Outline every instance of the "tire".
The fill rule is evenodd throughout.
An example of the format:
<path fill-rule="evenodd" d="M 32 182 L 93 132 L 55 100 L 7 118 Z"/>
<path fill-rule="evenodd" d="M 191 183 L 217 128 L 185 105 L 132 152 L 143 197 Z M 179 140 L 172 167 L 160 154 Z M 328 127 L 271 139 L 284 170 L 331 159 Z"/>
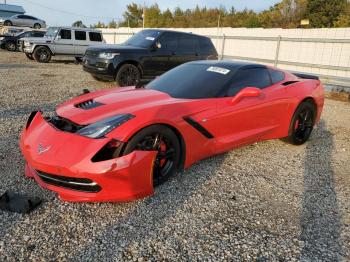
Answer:
<path fill-rule="evenodd" d="M 11 52 L 13 52 L 17 50 L 17 46 L 16 43 L 12 42 L 8 42 L 7 44 L 6 42 L 6 49 Z"/>
<path fill-rule="evenodd" d="M 75 59 L 77 63 L 81 63 L 83 61 L 82 58 L 83 57 L 75 57 Z"/>
<path fill-rule="evenodd" d="M 25 53 L 26 57 L 30 60 L 34 60 L 33 55 L 28 53 Z"/>
<path fill-rule="evenodd" d="M 153 171 L 153 185 L 157 186 L 164 183 L 172 176 L 176 174 L 179 166 L 180 158 L 180 144 L 178 139 L 175 133 L 169 128 L 163 125 L 153 125 L 143 129 L 134 135 L 127 143 L 124 150 L 124 155 L 128 154 L 136 150 L 148 151 L 152 151 L 154 150 L 158 151 L 154 164 Z"/>
<path fill-rule="evenodd" d="M 13 25 L 12 22 L 7 20 L 7 21 L 4 22 L 4 25 L 7 26 L 12 26 Z"/>
<path fill-rule="evenodd" d="M 286 141 L 294 145 L 301 145 L 305 143 L 309 138 L 312 132 L 315 123 L 316 111 L 315 105 L 310 102 L 302 102 L 297 108 L 292 118 L 289 129 L 289 135 L 286 139 Z"/>
<path fill-rule="evenodd" d="M 34 49 L 33 56 L 35 60 L 36 61 L 40 63 L 48 63 L 51 59 L 51 52 L 47 47 L 41 46 Z"/>
<path fill-rule="evenodd" d="M 34 29 L 41 29 L 41 25 L 39 23 L 35 23 L 37 24 L 34 24 Z"/>
<path fill-rule="evenodd" d="M 123 64 L 119 69 L 116 76 L 116 84 L 121 87 L 126 86 L 136 86 L 140 81 L 141 75 L 140 71 L 135 65 L 129 64 Z"/>

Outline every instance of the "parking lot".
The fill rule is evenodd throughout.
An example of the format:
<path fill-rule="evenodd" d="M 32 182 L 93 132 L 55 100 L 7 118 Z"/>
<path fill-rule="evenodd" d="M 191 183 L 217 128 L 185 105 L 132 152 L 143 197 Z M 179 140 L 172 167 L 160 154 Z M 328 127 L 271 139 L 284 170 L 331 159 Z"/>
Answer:
<path fill-rule="evenodd" d="M 71 59 L 55 59 L 48 64 L 41 64 L 28 60 L 23 54 L 0 51 L 0 175 L 1 179 L 0 194 L 9 190 L 41 196 L 45 201 L 40 208 L 28 215 L 20 215 L 0 211 L 0 260 L 92 260 L 105 258 L 112 260 L 167 260 L 186 261 L 195 259 L 214 260 L 222 259 L 233 260 L 279 261 L 308 260 L 350 260 L 350 103 L 327 99 L 321 123 L 314 132 L 309 142 L 299 147 L 290 145 L 278 140 L 264 142 L 242 148 L 199 162 L 157 189 L 153 197 L 129 203 L 72 204 L 60 201 L 54 193 L 41 189 L 35 182 L 24 177 L 24 164 L 18 145 L 19 134 L 30 112 L 35 109 L 52 110 L 55 105 L 81 93 L 84 88 L 92 90 L 112 87 L 113 83 L 96 81 Z"/>

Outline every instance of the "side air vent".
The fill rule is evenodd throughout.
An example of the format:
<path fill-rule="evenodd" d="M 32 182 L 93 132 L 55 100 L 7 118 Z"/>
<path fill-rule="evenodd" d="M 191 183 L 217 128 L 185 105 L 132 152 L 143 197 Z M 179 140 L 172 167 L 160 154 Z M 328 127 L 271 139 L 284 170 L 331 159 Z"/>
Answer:
<path fill-rule="evenodd" d="M 287 86 L 298 82 L 300 81 L 288 81 L 286 82 L 285 82 L 281 85 Z"/>
<path fill-rule="evenodd" d="M 100 106 L 104 105 L 104 104 L 97 102 L 92 99 L 85 101 L 74 105 L 76 106 L 74 107 L 86 110 L 92 109 Z"/>

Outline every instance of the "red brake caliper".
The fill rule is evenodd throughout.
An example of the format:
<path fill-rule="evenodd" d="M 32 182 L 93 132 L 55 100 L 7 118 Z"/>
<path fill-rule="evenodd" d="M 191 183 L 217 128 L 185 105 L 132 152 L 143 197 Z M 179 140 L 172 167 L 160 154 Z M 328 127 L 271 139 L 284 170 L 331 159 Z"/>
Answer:
<path fill-rule="evenodd" d="M 161 140 L 160 149 L 160 153 L 164 153 L 165 154 L 167 149 L 166 144 L 162 141 Z M 167 159 L 163 158 L 160 160 L 160 166 L 163 167 L 164 163 L 165 165 L 166 160 Z"/>

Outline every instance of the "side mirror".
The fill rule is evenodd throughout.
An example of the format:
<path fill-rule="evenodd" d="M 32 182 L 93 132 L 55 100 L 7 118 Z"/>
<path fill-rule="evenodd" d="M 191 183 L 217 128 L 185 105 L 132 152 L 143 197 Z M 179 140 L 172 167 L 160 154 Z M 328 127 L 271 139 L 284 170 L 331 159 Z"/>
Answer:
<path fill-rule="evenodd" d="M 57 40 L 61 39 L 61 36 L 59 35 L 57 35 Z"/>
<path fill-rule="evenodd" d="M 154 51 L 161 48 L 162 47 L 161 43 L 157 41 L 158 42 L 155 42 L 152 46 L 152 50 Z"/>
<path fill-rule="evenodd" d="M 234 96 L 230 103 L 232 105 L 236 104 L 237 103 L 243 99 L 249 97 L 258 97 L 262 95 L 262 93 L 261 89 L 254 87 L 247 87 L 243 89 L 235 96 Z"/>

